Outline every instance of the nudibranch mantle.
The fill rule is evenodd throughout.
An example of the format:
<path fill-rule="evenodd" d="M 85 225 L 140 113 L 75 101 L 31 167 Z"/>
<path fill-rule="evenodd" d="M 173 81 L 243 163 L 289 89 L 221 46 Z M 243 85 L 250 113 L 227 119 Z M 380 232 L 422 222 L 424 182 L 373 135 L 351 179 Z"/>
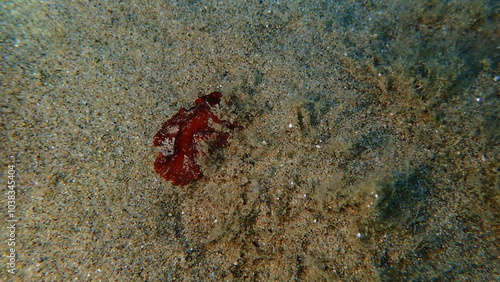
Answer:
<path fill-rule="evenodd" d="M 228 145 L 229 133 L 224 131 L 215 129 L 213 126 L 219 124 L 229 129 L 234 129 L 234 126 L 229 122 L 219 119 L 212 111 L 212 107 L 220 103 L 222 95 L 220 92 L 213 92 L 207 95 L 197 98 L 195 102 L 195 106 L 187 110 L 182 108 L 173 116 L 168 120 L 156 134 L 153 142 L 155 146 L 160 148 L 158 156 L 154 164 L 155 171 L 162 177 L 170 181 L 175 185 L 186 185 L 192 181 L 201 178 L 202 174 L 201 169 L 196 163 L 196 159 L 198 152 L 196 145 L 198 141 L 209 139 L 214 147 L 223 147 Z"/>

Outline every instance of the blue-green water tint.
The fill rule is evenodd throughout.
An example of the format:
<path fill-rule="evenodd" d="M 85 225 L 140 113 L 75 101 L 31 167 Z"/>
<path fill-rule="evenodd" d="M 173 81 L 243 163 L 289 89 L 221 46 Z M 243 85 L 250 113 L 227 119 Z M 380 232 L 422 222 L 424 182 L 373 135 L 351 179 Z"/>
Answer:
<path fill-rule="evenodd" d="M 498 13 L 493 1 L 393 1 L 159 1 L 137 2 L 103 1 L 3 1 L 1 12 L 1 44 L 4 90 L 1 95 L 2 142 L 4 151 L 3 167 L 15 161 L 20 177 L 19 279 L 28 280 L 253 280 L 257 281 L 418 280 L 495 280 L 498 276 L 498 197 L 499 121 L 498 88 Z M 156 155 L 151 140 L 164 121 L 198 97 L 217 90 L 225 96 L 216 114 L 239 125 L 228 147 L 207 158 L 208 147 L 200 146 L 200 162 L 205 176 L 187 187 L 174 187 L 156 175 L 151 167 Z M 3 267 L 0 277 L 8 275 Z"/>

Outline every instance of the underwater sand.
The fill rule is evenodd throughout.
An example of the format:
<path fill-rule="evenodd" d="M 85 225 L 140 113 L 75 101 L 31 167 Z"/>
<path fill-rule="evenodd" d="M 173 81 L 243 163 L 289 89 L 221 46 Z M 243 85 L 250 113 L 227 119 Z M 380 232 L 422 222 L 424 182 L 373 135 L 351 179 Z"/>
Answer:
<path fill-rule="evenodd" d="M 499 204 L 499 18 L 492 1 L 425 1 L 419 4 L 394 1 L 139 1 L 3 1 L 1 9 L 1 123 L 3 211 L 0 280 L 25 281 L 128 281 L 132 280 L 195 281 L 327 281 L 462 280 L 491 281 L 500 279 Z M 186 186 L 175 186 L 155 173 L 152 165 L 158 153 L 151 143 L 160 126 L 181 107 L 190 108 L 196 98 L 216 90 L 225 95 L 216 113 L 240 126 L 227 147 L 210 156 L 200 147 L 203 178 Z M 15 165 L 15 208 L 9 210 L 9 165 Z M 9 213 L 15 220 L 15 231 L 10 230 Z M 7 265 L 14 253 L 15 268 Z"/>

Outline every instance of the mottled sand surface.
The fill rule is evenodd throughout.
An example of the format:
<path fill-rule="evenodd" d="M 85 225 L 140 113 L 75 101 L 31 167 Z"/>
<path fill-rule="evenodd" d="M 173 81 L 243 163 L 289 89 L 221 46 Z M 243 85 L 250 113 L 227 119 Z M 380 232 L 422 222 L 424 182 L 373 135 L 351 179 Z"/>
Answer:
<path fill-rule="evenodd" d="M 0 12 L 1 90 L 2 204 L 0 280 L 35 281 L 126 281 L 130 280 L 229 281 L 291 281 L 496 280 L 500 278 L 499 141 L 499 35 L 500 17 L 492 1 L 387 1 L 308 1 L 2 1 Z M 186 186 L 174 186 L 152 170 L 157 151 L 151 140 L 161 125 L 181 107 L 191 107 L 196 97 L 215 91 L 222 91 L 224 98 L 216 113 L 240 126 L 233 135 L 229 146 L 209 156 L 207 148 L 200 148 L 204 177 Z M 15 185 L 9 185 L 9 165 L 13 165 Z"/>

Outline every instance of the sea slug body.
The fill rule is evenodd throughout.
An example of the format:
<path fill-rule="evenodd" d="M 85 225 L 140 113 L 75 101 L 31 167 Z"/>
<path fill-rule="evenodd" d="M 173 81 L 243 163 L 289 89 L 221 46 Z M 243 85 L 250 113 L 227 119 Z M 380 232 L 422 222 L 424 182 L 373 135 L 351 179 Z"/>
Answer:
<path fill-rule="evenodd" d="M 218 124 L 230 129 L 234 129 L 234 126 L 228 122 L 220 119 L 212 112 L 212 108 L 220 102 L 222 95 L 220 92 L 213 92 L 208 95 L 203 96 L 196 99 L 195 106 L 187 110 L 182 108 L 164 124 L 154 137 L 154 146 L 159 147 L 160 151 L 154 165 L 155 171 L 162 177 L 170 181 L 175 185 L 186 185 L 192 181 L 201 178 L 202 174 L 201 168 L 196 163 L 196 158 L 198 154 L 196 146 L 197 142 L 209 139 L 214 147 L 223 147 L 228 145 L 229 133 L 214 128 L 214 125 Z"/>

